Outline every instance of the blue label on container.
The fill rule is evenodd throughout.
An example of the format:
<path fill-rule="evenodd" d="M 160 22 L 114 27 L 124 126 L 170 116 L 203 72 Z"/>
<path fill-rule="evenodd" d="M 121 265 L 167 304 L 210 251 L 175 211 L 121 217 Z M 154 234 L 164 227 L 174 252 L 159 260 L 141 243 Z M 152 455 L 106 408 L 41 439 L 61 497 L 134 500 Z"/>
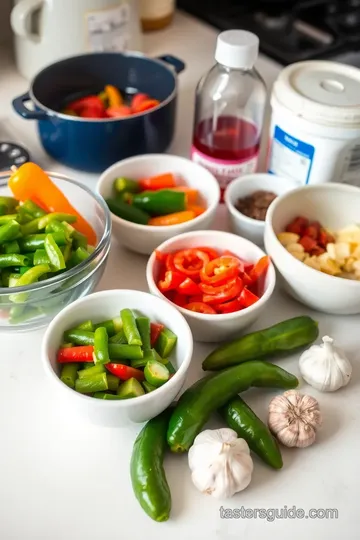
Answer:
<path fill-rule="evenodd" d="M 269 167 L 268 172 L 274 174 L 284 177 L 288 177 L 297 181 L 301 184 L 307 184 L 309 181 L 315 150 L 313 146 L 296 138 L 282 130 L 279 126 L 275 126 L 274 136 L 272 141 L 270 154 Z"/>

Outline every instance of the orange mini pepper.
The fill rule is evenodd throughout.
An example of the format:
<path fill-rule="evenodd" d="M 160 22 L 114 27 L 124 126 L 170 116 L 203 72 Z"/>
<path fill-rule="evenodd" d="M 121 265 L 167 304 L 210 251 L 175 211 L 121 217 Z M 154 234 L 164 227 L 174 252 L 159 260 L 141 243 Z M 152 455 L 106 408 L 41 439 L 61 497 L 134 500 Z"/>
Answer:
<path fill-rule="evenodd" d="M 164 226 L 175 225 L 189 221 L 196 217 L 195 212 L 187 210 L 162 216 L 154 217 L 149 220 L 148 225 L 153 226 Z"/>
<path fill-rule="evenodd" d="M 30 199 L 48 212 L 61 212 L 75 215 L 78 219 L 73 225 L 77 230 L 86 236 L 90 245 L 96 245 L 97 239 L 95 231 L 91 226 L 77 211 L 71 204 L 62 192 L 52 181 L 46 173 L 36 164 L 29 162 L 24 164 L 12 174 L 8 182 L 9 187 L 16 199 L 23 202 L 28 199 Z"/>
<path fill-rule="evenodd" d="M 123 99 L 121 94 L 117 88 L 115 86 L 111 85 L 106 85 L 105 88 L 105 92 L 107 96 L 108 100 L 109 107 L 117 107 L 121 105 L 123 105 Z"/>

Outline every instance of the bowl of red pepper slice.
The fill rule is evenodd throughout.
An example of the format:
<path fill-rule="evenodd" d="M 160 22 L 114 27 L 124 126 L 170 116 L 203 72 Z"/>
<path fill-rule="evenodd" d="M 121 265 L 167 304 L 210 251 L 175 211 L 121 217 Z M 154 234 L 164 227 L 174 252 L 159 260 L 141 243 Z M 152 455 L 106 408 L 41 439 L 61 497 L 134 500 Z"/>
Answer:
<path fill-rule="evenodd" d="M 213 342 L 233 339 L 243 329 L 254 323 L 265 308 L 274 290 L 276 279 L 274 268 L 269 258 L 258 246 L 243 238 L 230 233 L 219 231 L 195 231 L 179 235 L 161 244 L 150 256 L 146 271 L 148 286 L 151 293 L 167 300 L 175 305 L 184 316 L 189 324 L 195 340 L 205 342 Z"/>

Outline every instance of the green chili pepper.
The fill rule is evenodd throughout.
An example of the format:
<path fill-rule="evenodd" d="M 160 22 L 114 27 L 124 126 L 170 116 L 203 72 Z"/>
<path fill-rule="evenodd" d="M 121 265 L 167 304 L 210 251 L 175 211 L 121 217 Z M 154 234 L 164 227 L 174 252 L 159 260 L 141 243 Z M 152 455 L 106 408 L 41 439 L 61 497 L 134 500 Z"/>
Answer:
<path fill-rule="evenodd" d="M 20 209 L 24 210 L 29 214 L 33 216 L 33 218 L 37 218 L 46 215 L 46 212 L 35 203 L 34 202 L 30 200 L 26 200 L 20 207 Z"/>
<path fill-rule="evenodd" d="M 107 199 L 106 202 L 111 212 L 115 215 L 127 221 L 139 224 L 146 225 L 148 224 L 150 218 L 149 214 L 131 205 L 124 202 L 119 199 Z"/>
<path fill-rule="evenodd" d="M 14 254 L 0 254 L 0 268 L 14 267 L 19 266 L 30 266 L 31 260 L 26 256 L 21 254 L 17 254 L 13 253 Z"/>
<path fill-rule="evenodd" d="M 66 227 L 67 223 L 65 222 L 62 223 L 58 221 L 54 220 L 49 222 L 47 226 L 45 227 L 45 231 L 47 234 L 56 232 L 60 232 L 64 234 L 66 238 L 69 243 L 72 241 L 72 234 L 70 230 Z M 70 225 L 69 227 L 74 230 Z"/>
<path fill-rule="evenodd" d="M 269 358 L 275 355 L 284 354 L 310 344 L 317 339 L 319 332 L 318 327 L 318 323 L 308 316 L 301 316 L 287 320 L 265 329 L 248 334 L 221 346 L 211 353 L 203 362 L 202 366 L 204 370 L 218 370 L 250 360 L 264 358 Z"/>
<path fill-rule="evenodd" d="M 120 331 L 111 337 L 109 339 L 109 345 L 110 343 L 117 344 L 127 344 L 127 342 L 125 334 L 122 328 Z"/>
<path fill-rule="evenodd" d="M 92 321 L 90 320 L 86 320 L 74 328 L 69 331 L 76 330 L 84 330 L 92 332 L 94 332 L 94 328 L 95 329 Z"/>
<path fill-rule="evenodd" d="M 64 257 L 60 249 L 56 243 L 52 234 L 47 234 L 45 238 L 44 245 L 46 253 L 50 261 L 51 266 L 55 271 L 61 270 L 66 268 Z"/>
<path fill-rule="evenodd" d="M 75 250 L 78 248 L 87 248 L 87 237 L 78 231 L 74 229 L 72 237 L 73 239 L 73 245 Z"/>
<path fill-rule="evenodd" d="M 19 241 L 20 248 L 22 253 L 27 252 L 34 252 L 38 249 L 45 249 L 45 242 L 46 234 L 40 233 L 42 234 L 35 234 L 27 236 L 24 238 L 20 238 Z M 59 246 L 66 245 L 67 241 L 64 233 L 60 232 L 56 232 L 52 234 L 55 243 Z"/>
<path fill-rule="evenodd" d="M 45 264 L 51 265 L 50 264 L 50 260 L 46 253 L 45 249 L 39 249 L 35 251 L 33 261 L 34 265 Z"/>
<path fill-rule="evenodd" d="M 141 316 L 136 318 L 136 324 L 141 338 L 143 350 L 147 350 L 151 349 L 150 334 L 150 319 L 146 317 Z"/>
<path fill-rule="evenodd" d="M 186 194 L 183 192 L 174 191 L 163 189 L 165 190 L 151 191 L 146 191 L 136 194 L 132 197 L 132 205 L 137 208 L 146 212 L 151 216 L 159 216 L 186 210 Z"/>
<path fill-rule="evenodd" d="M 50 265 L 44 264 L 42 265 L 38 265 L 31 268 L 20 277 L 17 283 L 18 287 L 29 285 L 37 282 L 41 276 L 51 271 Z M 29 293 L 18 293 L 16 294 L 11 294 L 9 297 L 10 301 L 16 303 L 20 303 L 25 302 L 28 297 Z"/>
<path fill-rule="evenodd" d="M 19 254 L 20 252 L 20 248 L 19 243 L 15 240 L 13 240 L 9 242 L 3 244 L 3 249 L 5 253 L 5 254 L 9 254 L 14 253 Z"/>
<path fill-rule="evenodd" d="M 8 211 L 8 207 L 4 204 L 0 203 L 0 216 L 6 215 Z"/>
<path fill-rule="evenodd" d="M 94 345 L 94 332 L 83 330 L 76 329 L 72 329 L 64 332 L 64 341 L 74 343 L 74 345 Z"/>
<path fill-rule="evenodd" d="M 140 346 L 136 345 L 119 344 L 109 343 L 108 345 L 109 355 L 111 362 L 116 363 L 120 363 L 116 360 L 121 360 L 121 363 L 125 363 L 124 360 L 130 361 L 133 360 L 143 358 L 143 352 Z"/>
<path fill-rule="evenodd" d="M 129 345 L 138 345 L 142 346 L 142 342 L 140 334 L 136 325 L 135 317 L 130 309 L 123 309 L 120 313 L 123 325 L 123 329 Z"/>
<path fill-rule="evenodd" d="M 35 218 L 21 226 L 21 232 L 23 236 L 25 236 L 39 232 L 41 230 L 39 226 L 40 220 L 44 218 L 41 217 L 37 217 L 39 218 Z"/>
<path fill-rule="evenodd" d="M 138 182 L 134 180 L 123 177 L 118 177 L 114 182 L 114 188 L 118 194 L 119 193 L 127 192 L 134 193 L 138 193 L 140 190 L 140 186 Z"/>
<path fill-rule="evenodd" d="M 19 207 L 17 215 L 16 220 L 20 225 L 24 225 L 24 224 L 28 223 L 34 219 L 34 217 L 26 212 L 25 210 L 22 210 L 22 207 Z"/>
<path fill-rule="evenodd" d="M 53 221 L 65 222 L 69 223 L 73 223 L 77 221 L 76 215 L 57 212 L 55 212 L 47 214 L 40 219 L 39 226 L 39 230 L 45 229 L 47 225 Z"/>
<path fill-rule="evenodd" d="M 75 390 L 80 393 L 88 393 L 97 392 L 101 391 L 108 390 L 108 386 L 107 377 L 106 373 L 101 373 L 93 376 L 92 377 L 88 377 L 81 379 L 78 378 L 75 383 Z"/>
<path fill-rule="evenodd" d="M 154 349 L 144 349 L 143 352 L 144 355 L 143 358 L 131 360 L 131 367 L 138 368 L 136 369 L 143 368 L 146 366 L 148 362 L 157 360 L 156 359 L 155 357 L 155 353 Z"/>
<path fill-rule="evenodd" d="M 245 439 L 252 451 L 256 453 L 265 463 L 276 469 L 282 468 L 283 464 L 281 453 L 277 442 L 266 425 L 262 422 L 245 402 L 241 398 L 237 396 L 220 409 L 220 413 L 230 428 L 234 429 L 240 438 Z"/>
<path fill-rule="evenodd" d="M 268 387 L 288 389 L 295 388 L 298 384 L 297 378 L 279 367 L 269 363 L 260 361 L 250 361 L 218 372 L 201 379 L 182 394 L 170 419 L 167 436 L 168 444 L 173 452 L 183 452 L 189 449 L 195 438 L 209 418 L 212 412 L 222 407 L 239 393 L 253 387 Z"/>
<path fill-rule="evenodd" d="M 95 364 L 105 364 L 109 362 L 108 335 L 104 327 L 100 327 L 95 330 L 94 335 L 94 354 Z"/>
<path fill-rule="evenodd" d="M 101 364 L 96 364 L 89 368 L 82 369 L 77 372 L 78 377 L 81 379 L 88 377 L 92 377 L 92 376 L 97 374 L 106 372 L 106 371 L 105 367 Z"/>
<path fill-rule="evenodd" d="M 19 203 L 18 202 L 15 198 L 7 196 L 0 196 L 0 204 L 7 207 L 9 213 L 10 212 L 14 210 L 15 210 Z"/>
<path fill-rule="evenodd" d="M 1 215 L 0 218 L 0 225 L 3 225 L 9 222 L 10 221 L 16 221 L 17 219 L 17 214 L 9 214 L 5 215 Z"/>
<path fill-rule="evenodd" d="M 6 223 L 0 226 L 0 244 L 3 244 L 10 241 L 14 240 L 19 235 L 20 231 L 20 226 L 18 222 L 14 220 L 11 220 Z"/>
<path fill-rule="evenodd" d="M 143 510 L 154 520 L 160 522 L 168 520 L 171 509 L 171 493 L 166 478 L 163 463 L 166 447 L 166 432 L 168 424 L 170 412 L 167 410 L 162 413 L 148 422 L 137 437 L 133 448 L 130 465 L 130 472 L 132 485 L 134 493 Z"/>
<path fill-rule="evenodd" d="M 121 330 L 122 330 L 122 322 L 120 318 L 116 319 L 114 319 L 103 321 L 95 325 L 95 329 L 101 327 L 105 327 L 108 335 L 110 337 L 114 336 L 115 334 Z"/>
<path fill-rule="evenodd" d="M 108 373 L 107 375 L 108 387 L 109 390 L 115 392 L 117 391 L 119 386 L 120 382 L 119 378 L 114 375 Z"/>
<path fill-rule="evenodd" d="M 70 259 L 72 255 L 72 248 L 71 243 L 69 243 L 64 246 L 61 246 L 60 249 L 63 255 L 65 263 L 67 263 Z"/>
<path fill-rule="evenodd" d="M 73 389 L 75 388 L 75 384 L 77 377 L 77 372 L 79 368 L 79 364 L 75 363 L 68 363 L 70 364 L 65 364 L 63 365 L 61 370 L 60 377 L 61 381 L 68 386 Z"/>

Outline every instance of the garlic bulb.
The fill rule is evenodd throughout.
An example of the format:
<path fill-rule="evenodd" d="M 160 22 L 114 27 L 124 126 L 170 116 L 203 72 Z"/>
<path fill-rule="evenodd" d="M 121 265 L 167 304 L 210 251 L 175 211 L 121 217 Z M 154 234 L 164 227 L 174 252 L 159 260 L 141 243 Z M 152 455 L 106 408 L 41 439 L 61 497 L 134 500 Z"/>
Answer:
<path fill-rule="evenodd" d="M 279 441 L 288 447 L 296 447 L 303 448 L 309 446 L 315 442 L 317 428 L 321 427 L 322 419 L 318 403 L 316 399 L 308 395 L 303 395 L 294 390 L 290 390 L 281 395 L 274 397 L 269 404 L 269 410 L 268 423 L 270 429 Z"/>
<path fill-rule="evenodd" d="M 247 487 L 250 483 L 253 469 L 253 463 L 248 445 L 246 441 L 238 437 L 235 431 L 229 428 L 224 428 L 216 430 L 206 430 L 202 432 L 196 437 L 193 445 L 190 449 L 188 455 L 189 466 L 192 472 L 192 480 L 195 486 L 203 493 L 211 495 L 217 498 L 228 498 Z"/>
<path fill-rule="evenodd" d="M 333 339 L 327 336 L 323 336 L 323 344 L 312 346 L 302 354 L 299 360 L 299 365 L 301 374 L 305 381 L 312 386 L 320 391 L 324 392 L 328 391 L 330 392 L 335 391 L 348 384 L 351 378 L 352 370 L 352 366 L 342 350 L 335 347 L 333 343 Z"/>

